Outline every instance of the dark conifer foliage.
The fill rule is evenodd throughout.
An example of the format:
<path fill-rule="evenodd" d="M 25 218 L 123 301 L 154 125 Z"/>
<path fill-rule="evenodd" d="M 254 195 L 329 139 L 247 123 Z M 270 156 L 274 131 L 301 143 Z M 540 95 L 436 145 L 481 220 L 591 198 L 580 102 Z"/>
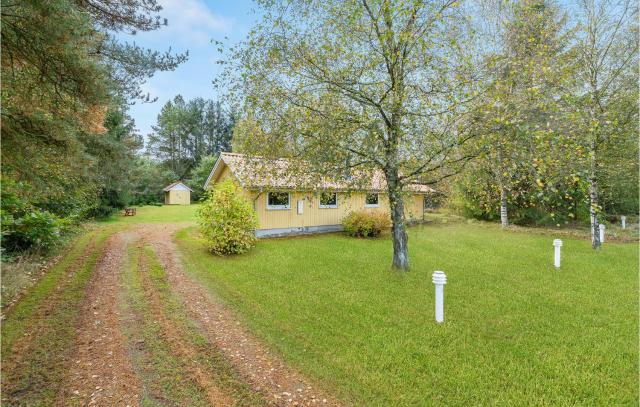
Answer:
<path fill-rule="evenodd" d="M 52 224 L 67 219 L 80 220 L 88 216 L 103 215 L 126 204 L 129 195 L 127 178 L 132 169 L 134 153 L 142 146 L 133 121 L 127 113 L 127 106 L 132 103 L 154 100 L 153 96 L 142 92 L 140 85 L 157 71 L 175 69 L 188 55 L 164 51 L 147 50 L 131 43 L 118 42 L 115 35 L 120 32 L 130 33 L 160 29 L 166 22 L 160 15 L 161 8 L 155 0 L 89 1 L 57 0 L 53 1 L 22 0 L 18 1 L 2 1 L 2 66 L 2 192 L 20 205 L 2 205 L 3 236 L 6 241 L 23 221 L 23 217 L 35 213 L 46 214 L 41 218 Z M 53 227 L 49 229 L 54 235 L 60 231 Z"/>

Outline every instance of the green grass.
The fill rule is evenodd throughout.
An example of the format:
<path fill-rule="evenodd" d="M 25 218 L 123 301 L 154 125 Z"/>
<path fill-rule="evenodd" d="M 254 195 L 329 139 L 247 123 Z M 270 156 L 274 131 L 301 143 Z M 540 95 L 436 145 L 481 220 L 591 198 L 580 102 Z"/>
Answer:
<path fill-rule="evenodd" d="M 46 271 L 52 269 L 57 257 L 63 259 L 69 255 L 68 250 L 74 247 L 80 233 L 73 232 L 63 235 L 61 241 L 57 244 L 48 252 L 43 252 L 36 250 L 29 250 L 13 255 L 9 258 L 2 261 L 1 274 L 1 293 L 0 304 L 3 311 L 23 294 L 29 291 L 30 287 L 34 285 Z"/>
<path fill-rule="evenodd" d="M 182 222 L 196 222 L 196 211 L 199 206 L 198 204 L 192 204 L 190 205 L 177 205 L 149 206 L 137 207 L 136 216 L 122 216 L 121 212 L 116 213 L 106 220 L 100 223 L 116 223 L 124 225 L 143 223 L 159 223 Z"/>
<path fill-rule="evenodd" d="M 142 406 L 166 405 L 170 401 L 176 405 L 205 406 L 210 404 L 203 390 L 188 372 L 196 365 L 210 377 L 214 385 L 233 396 L 238 405 L 247 406 L 265 405 L 261 396 L 244 383 L 218 349 L 211 345 L 199 331 L 199 327 L 188 317 L 184 306 L 171 290 L 165 271 L 151 248 L 130 246 L 128 252 L 128 262 L 123 278 L 126 293 L 121 300 L 126 315 L 135 315 L 135 320 L 130 319 L 125 325 L 125 331 L 129 340 L 135 368 L 143 383 Z M 155 312 L 160 312 L 169 320 L 183 347 L 188 348 L 197 356 L 197 360 L 189 360 L 172 348 L 161 325 L 156 321 L 157 316 L 151 308 L 149 292 L 145 293 L 145 280 L 148 288 L 156 295 L 161 307 Z M 137 346 L 136 341 L 144 340 L 143 347 Z"/>
<path fill-rule="evenodd" d="M 180 232 L 177 237 L 188 271 L 237 310 L 251 328 L 296 367 L 351 403 L 368 406 L 445 404 L 450 405 L 638 405 L 638 251 L 636 245 L 607 243 L 600 251 L 592 251 L 588 241 L 564 237 L 562 269 L 553 269 L 553 235 L 501 232 L 495 225 L 450 224 L 415 227 L 409 231 L 412 272 L 400 274 L 389 271 L 391 244 L 388 239 L 359 240 L 336 234 L 301 238 L 262 240 L 252 252 L 242 256 L 223 258 L 208 255 L 193 228 Z M 430 278 L 433 270 L 445 270 L 449 281 L 445 289 L 445 324 L 434 324 L 434 289 Z"/>
<path fill-rule="evenodd" d="M 185 366 L 179 358 L 174 355 L 167 343 L 163 338 L 163 333 L 150 307 L 144 292 L 140 266 L 140 262 L 145 253 L 132 245 L 128 250 L 128 262 L 123 275 L 123 280 L 126 292 L 122 301 L 125 314 L 135 316 L 125 323 L 125 333 L 129 339 L 131 352 L 135 370 L 142 383 L 142 395 L 141 402 L 142 406 L 161 406 L 166 404 L 169 400 L 193 406 L 207 406 L 206 395 L 198 387 L 184 372 Z M 137 341 L 142 341 L 143 347 L 136 346 Z"/>
<path fill-rule="evenodd" d="M 64 374 L 65 361 L 72 349 L 82 300 L 85 296 L 85 287 L 90 279 L 106 239 L 114 233 L 141 223 L 166 222 L 193 222 L 197 205 L 186 206 L 149 207 L 139 208 L 136 217 L 114 217 L 106 222 L 99 222 L 96 228 L 83 234 L 73 241 L 59 261 L 43 274 L 41 278 L 30 281 L 25 293 L 15 305 L 6 310 L 2 324 L 2 362 L 3 366 L 2 383 L 3 389 L 2 402 L 12 405 L 52 405 Z M 23 272 L 17 268 L 13 272 Z"/>
<path fill-rule="evenodd" d="M 65 252 L 67 247 L 74 247 L 78 238 L 75 233 L 65 237 L 63 242 L 50 253 L 44 254 L 36 252 L 26 252 L 2 264 L 2 281 L 0 301 L 3 309 L 23 291 L 29 292 L 33 284 L 39 281 L 41 267 L 60 253 L 63 261 L 70 259 L 74 255 Z M 114 214 L 105 220 L 100 221 L 93 225 L 99 229 L 112 227 L 116 225 L 120 227 L 128 227 L 143 223 L 195 222 L 198 203 L 186 206 L 179 205 L 153 206 L 137 207 L 137 215 L 124 217 L 120 211 Z M 81 236 L 86 236 L 89 232 L 83 230 Z M 47 270 L 45 274 L 49 274 L 51 270 Z"/>
<path fill-rule="evenodd" d="M 184 346 L 192 348 L 198 356 L 197 362 L 207 373 L 218 387 L 231 394 L 238 400 L 238 404 L 245 406 L 265 405 L 259 393 L 253 392 L 248 384 L 242 382 L 230 363 L 215 346 L 210 343 L 199 331 L 197 324 L 188 317 L 185 307 L 172 290 L 165 271 L 156 255 L 150 247 L 146 247 L 143 255 L 148 265 L 150 279 L 153 286 L 163 307 L 164 313 L 180 334 Z"/>

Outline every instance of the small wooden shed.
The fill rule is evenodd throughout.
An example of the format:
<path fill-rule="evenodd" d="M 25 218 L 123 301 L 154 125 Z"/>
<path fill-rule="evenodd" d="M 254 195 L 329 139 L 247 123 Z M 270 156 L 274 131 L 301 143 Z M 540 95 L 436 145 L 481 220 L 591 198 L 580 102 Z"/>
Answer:
<path fill-rule="evenodd" d="M 169 185 L 163 189 L 165 197 L 165 205 L 190 205 L 190 194 L 193 190 L 179 180 Z"/>

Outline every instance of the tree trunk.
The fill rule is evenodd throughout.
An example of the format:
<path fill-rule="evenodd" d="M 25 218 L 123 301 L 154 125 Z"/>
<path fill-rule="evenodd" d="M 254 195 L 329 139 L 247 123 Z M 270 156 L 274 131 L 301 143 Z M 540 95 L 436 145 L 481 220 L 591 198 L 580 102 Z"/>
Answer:
<path fill-rule="evenodd" d="M 403 199 L 400 188 L 397 183 L 397 177 L 392 176 L 387 178 L 392 227 L 393 253 L 392 268 L 402 271 L 409 271 L 408 239 L 404 216 L 404 206 Z"/>
<path fill-rule="evenodd" d="M 589 190 L 589 206 L 591 229 L 591 233 L 592 247 L 595 249 L 599 248 L 601 244 L 599 232 L 598 211 L 599 207 L 596 168 L 596 144 L 594 140 L 591 144 L 590 159 Z"/>
<path fill-rule="evenodd" d="M 501 225 L 503 229 L 508 227 L 509 225 L 508 216 L 507 199 L 507 195 L 505 187 L 501 187 L 500 192 L 500 213 Z"/>
<path fill-rule="evenodd" d="M 388 66 L 389 79 L 392 84 L 392 104 L 390 120 L 384 119 L 387 124 L 387 137 L 384 141 L 386 160 L 385 175 L 387 184 L 392 224 L 393 252 L 392 268 L 401 271 L 409 271 L 408 239 L 404 216 L 404 206 L 402 194 L 402 186 L 399 180 L 399 151 L 398 144 L 402 138 L 402 130 L 401 123 L 403 122 L 405 93 L 404 82 L 404 61 L 400 58 L 402 62 Z M 394 13 L 389 2 L 384 1 L 383 7 L 384 20 L 388 28 L 391 29 Z M 388 55 L 394 55 L 397 51 L 393 37 L 386 37 Z"/>
<path fill-rule="evenodd" d="M 505 172 L 504 168 L 502 146 L 500 143 L 497 147 L 498 175 L 498 180 L 500 191 L 500 213 L 501 225 L 503 229 L 508 227 L 508 220 L 507 197 L 507 192 L 505 186 L 504 176 L 503 173 Z"/>
<path fill-rule="evenodd" d="M 597 214 L 598 203 L 597 182 L 595 178 L 590 178 L 589 181 L 590 210 L 591 234 L 592 246 L 595 250 L 601 245 L 599 233 L 599 224 Z"/>

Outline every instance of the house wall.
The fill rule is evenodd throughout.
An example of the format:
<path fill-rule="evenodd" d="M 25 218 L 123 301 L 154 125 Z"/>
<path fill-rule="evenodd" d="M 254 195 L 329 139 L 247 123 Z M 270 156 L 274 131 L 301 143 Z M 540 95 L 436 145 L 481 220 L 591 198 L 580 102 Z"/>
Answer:
<path fill-rule="evenodd" d="M 361 192 L 345 193 L 338 193 L 338 208 L 319 208 L 320 193 L 308 192 L 290 192 L 290 209 L 267 209 L 267 191 L 260 192 L 243 189 L 244 192 L 256 211 L 259 223 L 258 228 L 262 230 L 269 229 L 313 228 L 320 226 L 340 225 L 343 218 L 350 212 L 361 210 L 372 212 L 390 212 L 388 199 L 385 194 L 379 194 L 379 206 L 375 208 L 365 208 L 365 201 L 366 193 Z M 423 220 L 423 194 L 408 194 L 404 196 L 405 216 L 407 220 Z M 230 178 L 236 180 L 229 168 L 225 165 L 218 176 L 210 181 L 211 186 Z M 304 201 L 303 214 L 297 214 L 297 201 Z"/>
<path fill-rule="evenodd" d="M 405 196 L 404 200 L 405 210 L 405 215 L 406 219 L 413 221 L 422 221 L 424 213 L 424 195 L 420 194 L 414 194 Z"/>
<path fill-rule="evenodd" d="M 190 205 L 190 190 L 184 190 L 180 189 L 178 190 L 171 190 L 165 193 L 165 204 L 174 205 Z"/>
<path fill-rule="evenodd" d="M 229 178 L 231 178 L 233 179 L 231 171 L 230 172 L 229 167 L 225 166 L 224 167 L 219 176 L 214 180 L 212 180 L 216 182 L 215 183 L 221 182 Z"/>
<path fill-rule="evenodd" d="M 365 208 L 365 193 L 338 193 L 338 208 L 319 208 L 319 201 L 320 194 L 311 192 L 290 192 L 290 209 L 267 209 L 267 192 L 254 192 L 251 197 L 259 220 L 259 229 L 273 229 L 296 228 L 332 225 L 339 225 L 344 217 L 350 212 L 362 210 L 369 212 L 380 212 L 389 213 L 389 204 L 387 196 L 383 194 L 379 194 L 379 206 L 375 208 Z M 405 195 L 405 215 L 408 220 L 422 220 L 423 195 Z M 303 213 L 298 215 L 297 208 L 298 201 L 304 201 Z"/>

